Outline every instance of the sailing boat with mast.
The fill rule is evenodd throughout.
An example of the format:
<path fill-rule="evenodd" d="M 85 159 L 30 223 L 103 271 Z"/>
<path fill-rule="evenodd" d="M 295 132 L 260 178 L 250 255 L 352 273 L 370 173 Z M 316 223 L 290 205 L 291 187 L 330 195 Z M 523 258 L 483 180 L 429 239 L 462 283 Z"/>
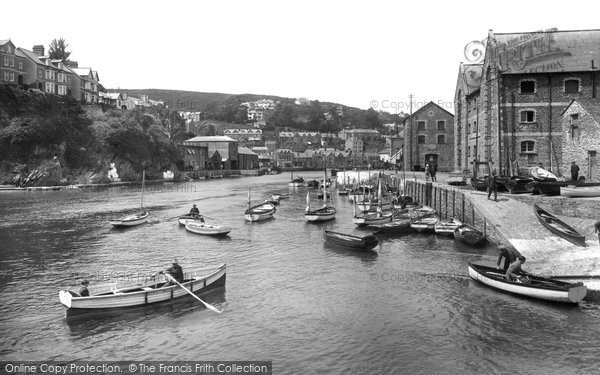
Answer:
<path fill-rule="evenodd" d="M 276 210 L 275 206 L 269 202 L 265 202 L 252 206 L 250 196 L 250 187 L 248 190 L 248 208 L 246 209 L 244 214 L 247 221 L 253 222 L 266 220 L 272 218 Z"/>
<path fill-rule="evenodd" d="M 338 188 L 338 195 L 343 196 L 348 196 L 349 192 L 348 187 L 347 189 L 346 183 L 345 168 L 343 171 L 342 187 L 340 188 Z"/>
<path fill-rule="evenodd" d="M 307 206 L 305 212 L 305 217 L 308 221 L 313 222 L 320 222 L 327 221 L 335 219 L 336 211 L 335 207 L 329 205 L 327 200 L 328 194 L 324 193 L 325 194 L 323 198 L 324 202 L 323 207 L 315 209 L 311 209 L 310 204 L 310 192 L 307 192 L 306 200 Z M 326 188 L 323 186 L 324 190 Z"/>
<path fill-rule="evenodd" d="M 147 222 L 149 215 L 149 211 L 145 210 L 143 204 L 144 196 L 145 174 L 144 170 L 142 176 L 141 201 L 141 208 L 139 213 L 116 219 L 113 219 L 109 221 L 112 226 L 118 228 L 125 228 L 139 225 Z"/>
<path fill-rule="evenodd" d="M 392 210 L 388 210 L 384 211 L 382 208 L 382 193 L 381 180 L 379 180 L 378 187 L 378 206 L 376 212 L 364 212 L 362 216 L 357 216 L 356 211 L 356 201 L 354 207 L 354 213 L 353 222 L 358 226 L 363 226 L 381 224 L 390 222 L 392 220 L 393 212 Z"/>

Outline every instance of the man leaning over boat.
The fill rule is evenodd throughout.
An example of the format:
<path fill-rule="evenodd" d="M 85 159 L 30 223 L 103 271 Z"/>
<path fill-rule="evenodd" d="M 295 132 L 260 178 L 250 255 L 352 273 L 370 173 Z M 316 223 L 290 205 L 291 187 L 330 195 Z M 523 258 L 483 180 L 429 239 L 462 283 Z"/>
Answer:
<path fill-rule="evenodd" d="M 526 283 L 528 282 L 528 278 L 524 277 L 525 276 L 532 275 L 521 268 L 522 264 L 525 263 L 526 259 L 525 257 L 521 255 L 515 261 L 511 263 L 507 271 L 505 276 L 506 280 L 511 281 L 517 281 L 521 282 Z"/>

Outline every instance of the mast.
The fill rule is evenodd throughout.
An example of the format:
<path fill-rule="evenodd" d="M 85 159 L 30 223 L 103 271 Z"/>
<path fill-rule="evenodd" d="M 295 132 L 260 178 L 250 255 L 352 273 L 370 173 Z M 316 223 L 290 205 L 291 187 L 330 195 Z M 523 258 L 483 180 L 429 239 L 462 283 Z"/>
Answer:
<path fill-rule="evenodd" d="M 306 212 L 310 212 L 310 191 L 307 191 L 306 200 L 307 207 L 306 208 Z"/>
<path fill-rule="evenodd" d="M 250 186 L 248 189 L 248 208 L 252 207 L 251 206 L 250 193 Z"/>
<path fill-rule="evenodd" d="M 145 170 L 143 170 L 142 179 L 141 197 L 141 209 L 143 212 L 143 205 L 144 193 L 145 175 Z"/>

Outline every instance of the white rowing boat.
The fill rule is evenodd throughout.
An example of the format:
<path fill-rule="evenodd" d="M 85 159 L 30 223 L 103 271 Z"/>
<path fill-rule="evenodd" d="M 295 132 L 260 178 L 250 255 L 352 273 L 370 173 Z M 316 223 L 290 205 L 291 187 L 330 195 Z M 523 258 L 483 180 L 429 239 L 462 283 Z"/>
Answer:
<path fill-rule="evenodd" d="M 202 235 L 215 236 L 224 236 L 230 233 L 232 229 L 231 227 L 212 224 L 207 223 L 198 221 L 194 221 L 188 220 L 185 226 L 186 230 L 193 233 Z"/>
<path fill-rule="evenodd" d="M 177 285 L 171 285 L 165 286 L 167 283 L 165 278 L 159 282 L 147 283 L 127 287 L 119 288 L 115 284 L 112 288 L 98 292 L 86 297 L 81 297 L 77 293 L 67 290 L 61 290 L 59 293 L 59 300 L 69 310 L 91 310 L 140 306 L 173 300 L 187 295 L 187 291 Z M 197 275 L 199 271 L 187 273 L 185 279 L 181 284 L 193 293 L 198 293 L 213 287 L 225 285 L 226 276 L 226 265 L 224 263 L 207 274 L 203 275 Z"/>
<path fill-rule="evenodd" d="M 578 303 L 587 295 L 587 287 L 580 283 L 571 283 L 535 276 L 528 276 L 527 282 L 513 281 L 506 280 L 504 274 L 500 273 L 497 269 L 477 264 L 469 263 L 469 277 L 491 287 L 507 292 L 533 298 L 556 302 L 571 303 Z"/>

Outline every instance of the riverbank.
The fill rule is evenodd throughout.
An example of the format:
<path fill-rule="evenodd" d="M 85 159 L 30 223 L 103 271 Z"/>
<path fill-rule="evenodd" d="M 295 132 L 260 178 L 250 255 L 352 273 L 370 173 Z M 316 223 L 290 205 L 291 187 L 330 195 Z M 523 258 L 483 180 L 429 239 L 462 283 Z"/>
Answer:
<path fill-rule="evenodd" d="M 461 197 L 456 201 L 462 203 L 462 198 L 466 202 L 466 221 L 483 231 L 490 240 L 497 244 L 501 244 L 515 248 L 527 258 L 524 268 L 532 273 L 550 276 L 583 275 L 591 277 L 572 280 L 584 282 L 588 289 L 586 300 L 600 301 L 600 258 L 600 248 L 593 224 L 598 218 L 593 215 L 600 211 L 600 198 L 569 198 L 558 196 L 543 196 L 527 194 L 514 195 L 507 192 L 498 192 L 498 201 L 487 200 L 487 193 L 474 190 L 469 186 L 453 186 L 446 183 L 447 174 L 438 174 L 438 181 L 432 183 L 432 204 L 442 214 L 439 208 L 441 202 L 446 211 L 465 215 L 461 210 L 464 206 L 448 210 L 452 205 L 452 199 L 447 195 Z M 586 237 L 586 247 L 577 246 L 553 234 L 539 222 L 533 211 L 533 204 L 541 206 L 574 228 Z M 424 176 L 411 172 L 411 181 L 419 185 L 425 185 Z"/>

